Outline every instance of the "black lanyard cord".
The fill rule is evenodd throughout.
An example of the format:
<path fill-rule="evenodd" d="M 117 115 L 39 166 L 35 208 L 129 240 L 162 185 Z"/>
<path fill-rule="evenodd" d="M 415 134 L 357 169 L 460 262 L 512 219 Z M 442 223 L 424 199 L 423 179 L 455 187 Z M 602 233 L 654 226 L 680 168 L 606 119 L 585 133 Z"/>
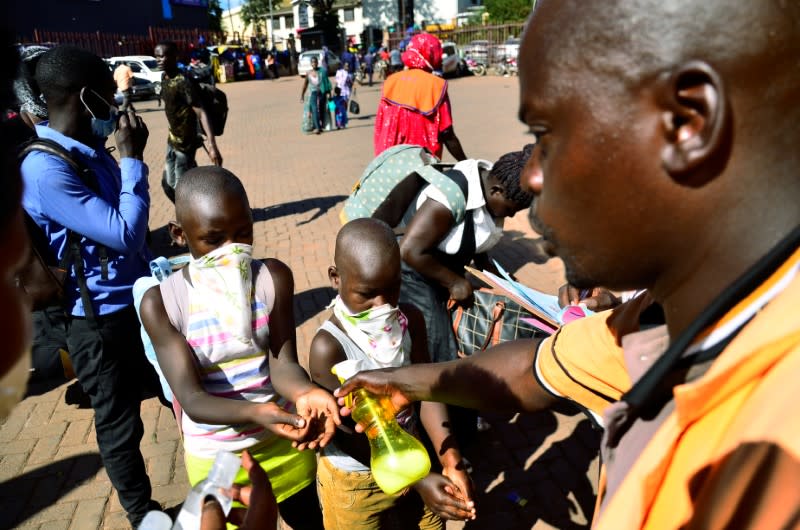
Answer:
<path fill-rule="evenodd" d="M 635 419 L 642 416 L 645 410 L 654 403 L 663 403 L 665 397 L 671 396 L 673 386 L 670 376 L 686 351 L 698 335 L 719 320 L 746 296 L 766 281 L 781 265 L 787 261 L 800 245 L 800 226 L 797 226 L 761 259 L 737 279 L 716 298 L 670 345 L 666 351 L 621 399 L 627 403 L 629 411 L 622 426 L 616 432 L 614 445 Z"/>

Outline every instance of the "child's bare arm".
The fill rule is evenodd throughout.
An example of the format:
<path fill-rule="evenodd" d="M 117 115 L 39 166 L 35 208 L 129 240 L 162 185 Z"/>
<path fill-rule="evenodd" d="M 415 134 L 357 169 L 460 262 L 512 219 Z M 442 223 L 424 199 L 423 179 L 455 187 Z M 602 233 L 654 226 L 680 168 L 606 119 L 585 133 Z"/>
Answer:
<path fill-rule="evenodd" d="M 417 489 L 428 505 L 443 517 L 464 519 L 474 517 L 473 487 L 472 482 L 465 469 L 459 447 L 449 427 L 450 423 L 446 405 L 436 402 L 421 402 L 420 407 L 420 420 L 430 439 L 437 456 L 442 466 L 442 476 L 432 477 Z M 430 363 L 427 347 L 427 339 L 424 317 L 416 307 L 403 304 L 402 310 L 408 319 L 409 330 L 412 341 L 411 359 L 413 364 Z"/>
<path fill-rule="evenodd" d="M 173 327 L 166 312 L 159 289 L 149 289 L 143 297 L 140 311 L 143 324 L 154 346 L 160 366 L 173 392 L 185 413 L 195 421 L 208 424 L 227 425 L 239 423 L 257 423 L 285 436 L 276 424 L 284 423 L 296 428 L 302 427 L 306 422 L 299 416 L 285 412 L 273 403 L 259 404 L 217 397 L 206 393 L 201 384 L 200 377 L 193 354 L 184 336 Z"/>
<path fill-rule="evenodd" d="M 310 344 L 309 365 L 312 380 L 316 383 L 331 391 L 339 386 L 338 379 L 331 372 L 331 367 L 340 362 L 346 360 L 346 356 L 340 344 L 327 331 L 319 330 Z M 337 448 L 369 467 L 370 457 L 370 450 L 366 436 L 355 432 L 355 424 L 351 418 L 342 418 L 342 424 L 337 428 L 336 439 Z"/>
<path fill-rule="evenodd" d="M 324 330 L 319 330 L 313 339 L 311 344 L 309 356 L 309 367 L 312 381 L 321 386 L 331 391 L 335 389 L 340 385 L 337 377 L 331 373 L 332 367 L 338 363 L 346 360 L 346 356 L 343 351 L 341 346 L 329 333 Z"/>
<path fill-rule="evenodd" d="M 314 384 L 297 360 L 295 325 L 293 314 L 293 302 L 294 284 L 291 270 L 283 263 L 275 259 L 269 259 L 264 262 L 267 266 L 272 277 L 275 291 L 275 299 L 269 323 L 269 364 L 271 380 L 277 392 L 295 403 L 298 413 L 309 421 L 314 420 L 324 422 L 324 431 L 317 432 L 313 439 L 305 439 L 302 446 L 312 448 L 326 445 L 335 432 L 336 425 L 340 423 L 339 413 L 337 404 L 331 393 Z"/>
<path fill-rule="evenodd" d="M 422 424 L 429 436 L 438 458 L 442 466 L 442 474 L 451 480 L 459 490 L 456 495 L 460 497 L 471 506 L 474 497 L 473 484 L 466 470 L 459 447 L 454 436 L 449 427 L 450 421 L 446 405 L 436 402 L 422 402 L 420 406 L 420 419 Z"/>

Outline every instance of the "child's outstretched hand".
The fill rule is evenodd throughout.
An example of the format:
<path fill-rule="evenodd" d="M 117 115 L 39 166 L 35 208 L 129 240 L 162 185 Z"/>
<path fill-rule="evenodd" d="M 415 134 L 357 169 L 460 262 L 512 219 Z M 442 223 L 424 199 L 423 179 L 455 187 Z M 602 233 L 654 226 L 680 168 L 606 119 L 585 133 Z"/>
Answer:
<path fill-rule="evenodd" d="M 449 479 L 458 490 L 453 492 L 456 496 L 460 496 L 471 507 L 474 515 L 474 484 L 469 474 L 466 470 L 463 461 L 459 461 L 457 465 L 451 466 L 443 466 L 442 475 Z"/>
<path fill-rule="evenodd" d="M 254 404 L 252 415 L 252 422 L 262 425 L 276 435 L 286 438 L 295 442 L 304 438 L 309 429 L 309 422 L 301 415 L 289 413 L 273 402 Z"/>
<path fill-rule="evenodd" d="M 466 520 L 475 519 L 476 515 L 474 502 L 460 491 L 457 485 L 444 475 L 432 472 L 413 486 L 428 507 L 441 518 L 449 520 Z"/>
<path fill-rule="evenodd" d="M 319 387 L 315 387 L 301 395 L 295 402 L 297 412 L 306 422 L 307 428 L 303 437 L 295 440 L 292 445 L 299 450 L 312 449 L 326 446 L 335 433 L 336 427 L 341 424 L 337 402 L 329 392 Z"/>
<path fill-rule="evenodd" d="M 245 486 L 233 486 L 233 499 L 245 505 L 248 509 L 236 508 L 232 509 L 227 519 L 218 501 L 214 498 L 203 505 L 201 519 L 201 530 L 225 530 L 227 523 L 239 524 L 239 530 L 248 530 L 255 529 L 272 530 L 277 528 L 277 519 L 278 513 L 277 502 L 270 483 L 266 473 L 247 451 L 242 451 L 242 467 L 247 471 L 251 485 Z"/>

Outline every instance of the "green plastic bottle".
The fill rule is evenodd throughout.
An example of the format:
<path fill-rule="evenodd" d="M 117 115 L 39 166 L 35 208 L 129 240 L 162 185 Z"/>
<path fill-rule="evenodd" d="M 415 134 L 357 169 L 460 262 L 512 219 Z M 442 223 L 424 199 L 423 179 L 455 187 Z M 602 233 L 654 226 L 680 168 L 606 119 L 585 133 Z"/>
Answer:
<path fill-rule="evenodd" d="M 371 454 L 370 463 L 371 471 L 376 482 L 383 492 L 390 495 L 401 491 L 427 476 L 432 466 L 427 451 L 421 442 L 402 428 L 396 421 L 394 408 L 388 398 L 379 398 L 363 389 L 353 392 L 355 396 L 354 404 L 351 396 L 347 397 L 353 419 L 364 426 L 370 445 Z M 334 366 L 334 372 L 342 381 L 359 370 L 347 370 L 341 365 L 351 361 L 345 361 Z M 345 378 L 344 372 L 350 372 Z"/>

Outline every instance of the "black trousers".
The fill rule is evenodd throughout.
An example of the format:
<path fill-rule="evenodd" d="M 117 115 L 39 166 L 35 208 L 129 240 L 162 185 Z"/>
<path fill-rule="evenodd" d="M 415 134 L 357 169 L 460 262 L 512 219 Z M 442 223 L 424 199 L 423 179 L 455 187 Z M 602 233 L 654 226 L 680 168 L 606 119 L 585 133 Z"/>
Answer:
<path fill-rule="evenodd" d="M 135 528 L 150 508 L 151 486 L 139 445 L 143 435 L 143 426 L 140 416 L 140 405 L 144 387 L 149 389 L 156 373 L 146 360 L 139 333 L 140 325 L 132 306 L 111 314 L 97 317 L 97 330 L 86 319 L 72 318 L 67 327 L 67 344 L 77 377 L 84 391 L 89 397 L 95 413 L 95 427 L 100 454 L 112 484 L 118 493 L 120 502 Z"/>

